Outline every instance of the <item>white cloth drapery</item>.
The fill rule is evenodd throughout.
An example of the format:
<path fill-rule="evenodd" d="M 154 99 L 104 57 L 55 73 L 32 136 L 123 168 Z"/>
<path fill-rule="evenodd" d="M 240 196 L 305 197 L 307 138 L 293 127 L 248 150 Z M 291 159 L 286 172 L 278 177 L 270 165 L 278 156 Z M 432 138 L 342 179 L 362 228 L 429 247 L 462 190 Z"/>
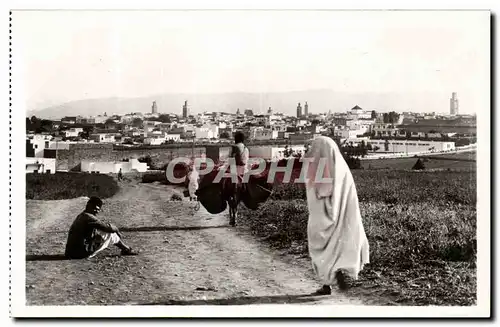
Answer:
<path fill-rule="evenodd" d="M 307 176 L 309 180 L 306 184 L 309 213 L 308 226 L 308 236 L 309 252 L 314 270 L 318 277 L 324 285 L 332 285 L 336 284 L 335 273 L 338 269 L 345 269 L 355 280 L 365 264 L 369 263 L 369 246 L 362 222 L 357 193 L 353 178 L 349 168 L 342 156 L 336 143 L 330 137 L 318 137 L 313 142 L 305 157 L 310 159 Z M 333 180 L 321 182 L 321 178 Z M 323 174 L 321 170 L 322 162 L 324 165 Z M 318 167 L 320 172 L 315 180 Z"/>

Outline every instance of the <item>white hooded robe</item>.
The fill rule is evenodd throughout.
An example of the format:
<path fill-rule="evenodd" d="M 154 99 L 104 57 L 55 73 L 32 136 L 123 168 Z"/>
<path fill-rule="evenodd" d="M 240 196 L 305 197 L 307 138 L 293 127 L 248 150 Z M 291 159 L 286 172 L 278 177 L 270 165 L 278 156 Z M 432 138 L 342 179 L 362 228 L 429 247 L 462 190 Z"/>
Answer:
<path fill-rule="evenodd" d="M 337 145 L 333 139 L 321 136 L 315 139 L 306 155 L 311 161 L 307 175 L 310 180 L 306 184 L 309 213 L 308 226 L 308 238 L 309 252 L 314 270 L 321 282 L 325 285 L 336 285 L 335 272 L 339 269 L 345 269 L 353 279 L 357 279 L 358 274 L 369 261 L 369 246 L 362 222 L 357 193 L 352 174 Z M 316 167 L 318 167 L 320 158 L 324 158 L 324 174 L 319 173 L 317 181 L 323 177 L 334 179 L 328 183 L 321 183 L 315 182 Z"/>

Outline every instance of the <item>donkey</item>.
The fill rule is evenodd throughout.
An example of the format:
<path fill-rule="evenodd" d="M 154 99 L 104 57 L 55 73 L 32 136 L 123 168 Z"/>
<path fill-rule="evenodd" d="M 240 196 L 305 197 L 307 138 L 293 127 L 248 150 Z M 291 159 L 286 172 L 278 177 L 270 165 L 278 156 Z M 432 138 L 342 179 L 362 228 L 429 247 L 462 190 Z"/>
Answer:
<path fill-rule="evenodd" d="M 238 179 L 235 184 L 231 178 L 232 177 L 223 177 L 221 181 L 222 189 L 222 194 L 223 198 L 227 203 L 229 207 L 229 222 L 230 226 L 234 227 L 236 225 L 236 221 L 238 213 L 238 206 L 242 199 L 242 195 L 244 191 L 245 186 L 240 177 Z"/>

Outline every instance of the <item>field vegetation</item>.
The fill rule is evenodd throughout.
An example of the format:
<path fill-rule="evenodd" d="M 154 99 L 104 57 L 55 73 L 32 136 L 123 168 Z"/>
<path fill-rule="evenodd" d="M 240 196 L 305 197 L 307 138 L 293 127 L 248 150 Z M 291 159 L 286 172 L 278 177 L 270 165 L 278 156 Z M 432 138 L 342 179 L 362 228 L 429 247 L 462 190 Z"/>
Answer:
<path fill-rule="evenodd" d="M 370 264 L 365 267 L 354 289 L 369 290 L 371 294 L 386 296 L 404 305 L 473 305 L 476 301 L 476 175 L 474 171 L 442 171 L 426 172 L 383 170 L 353 170 L 365 229 L 370 245 Z M 303 184 L 277 184 L 271 198 L 257 211 L 242 209 L 240 221 L 256 235 L 263 238 L 271 247 L 286 250 L 291 253 L 307 255 L 307 228 L 308 212 L 305 192 Z"/>
<path fill-rule="evenodd" d="M 53 200 L 68 199 L 86 196 L 97 196 L 101 198 L 109 198 L 118 192 L 119 187 L 114 177 L 109 175 L 100 174 L 74 173 L 58 172 L 54 174 L 26 174 L 26 199 L 41 200 Z"/>

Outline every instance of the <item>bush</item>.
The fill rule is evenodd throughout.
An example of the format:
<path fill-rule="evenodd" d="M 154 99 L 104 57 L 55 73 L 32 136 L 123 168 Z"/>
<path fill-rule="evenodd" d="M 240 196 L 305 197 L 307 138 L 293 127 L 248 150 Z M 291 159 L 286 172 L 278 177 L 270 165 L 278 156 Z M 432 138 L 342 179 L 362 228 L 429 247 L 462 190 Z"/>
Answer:
<path fill-rule="evenodd" d="M 89 197 L 93 196 L 97 196 L 101 198 L 109 198 L 118 192 L 119 188 L 117 183 L 113 177 L 103 174 L 71 173 L 58 172 L 54 174 L 26 174 L 26 199 L 45 200 L 54 200 L 75 198 L 85 196 Z"/>
<path fill-rule="evenodd" d="M 172 195 L 170 200 L 173 201 L 182 201 L 182 196 L 176 193 L 172 194 Z"/>
<path fill-rule="evenodd" d="M 165 171 L 157 170 L 153 171 L 149 171 L 145 172 L 142 176 L 142 183 L 148 183 L 159 182 L 163 184 L 167 184 L 167 180 Z"/>

